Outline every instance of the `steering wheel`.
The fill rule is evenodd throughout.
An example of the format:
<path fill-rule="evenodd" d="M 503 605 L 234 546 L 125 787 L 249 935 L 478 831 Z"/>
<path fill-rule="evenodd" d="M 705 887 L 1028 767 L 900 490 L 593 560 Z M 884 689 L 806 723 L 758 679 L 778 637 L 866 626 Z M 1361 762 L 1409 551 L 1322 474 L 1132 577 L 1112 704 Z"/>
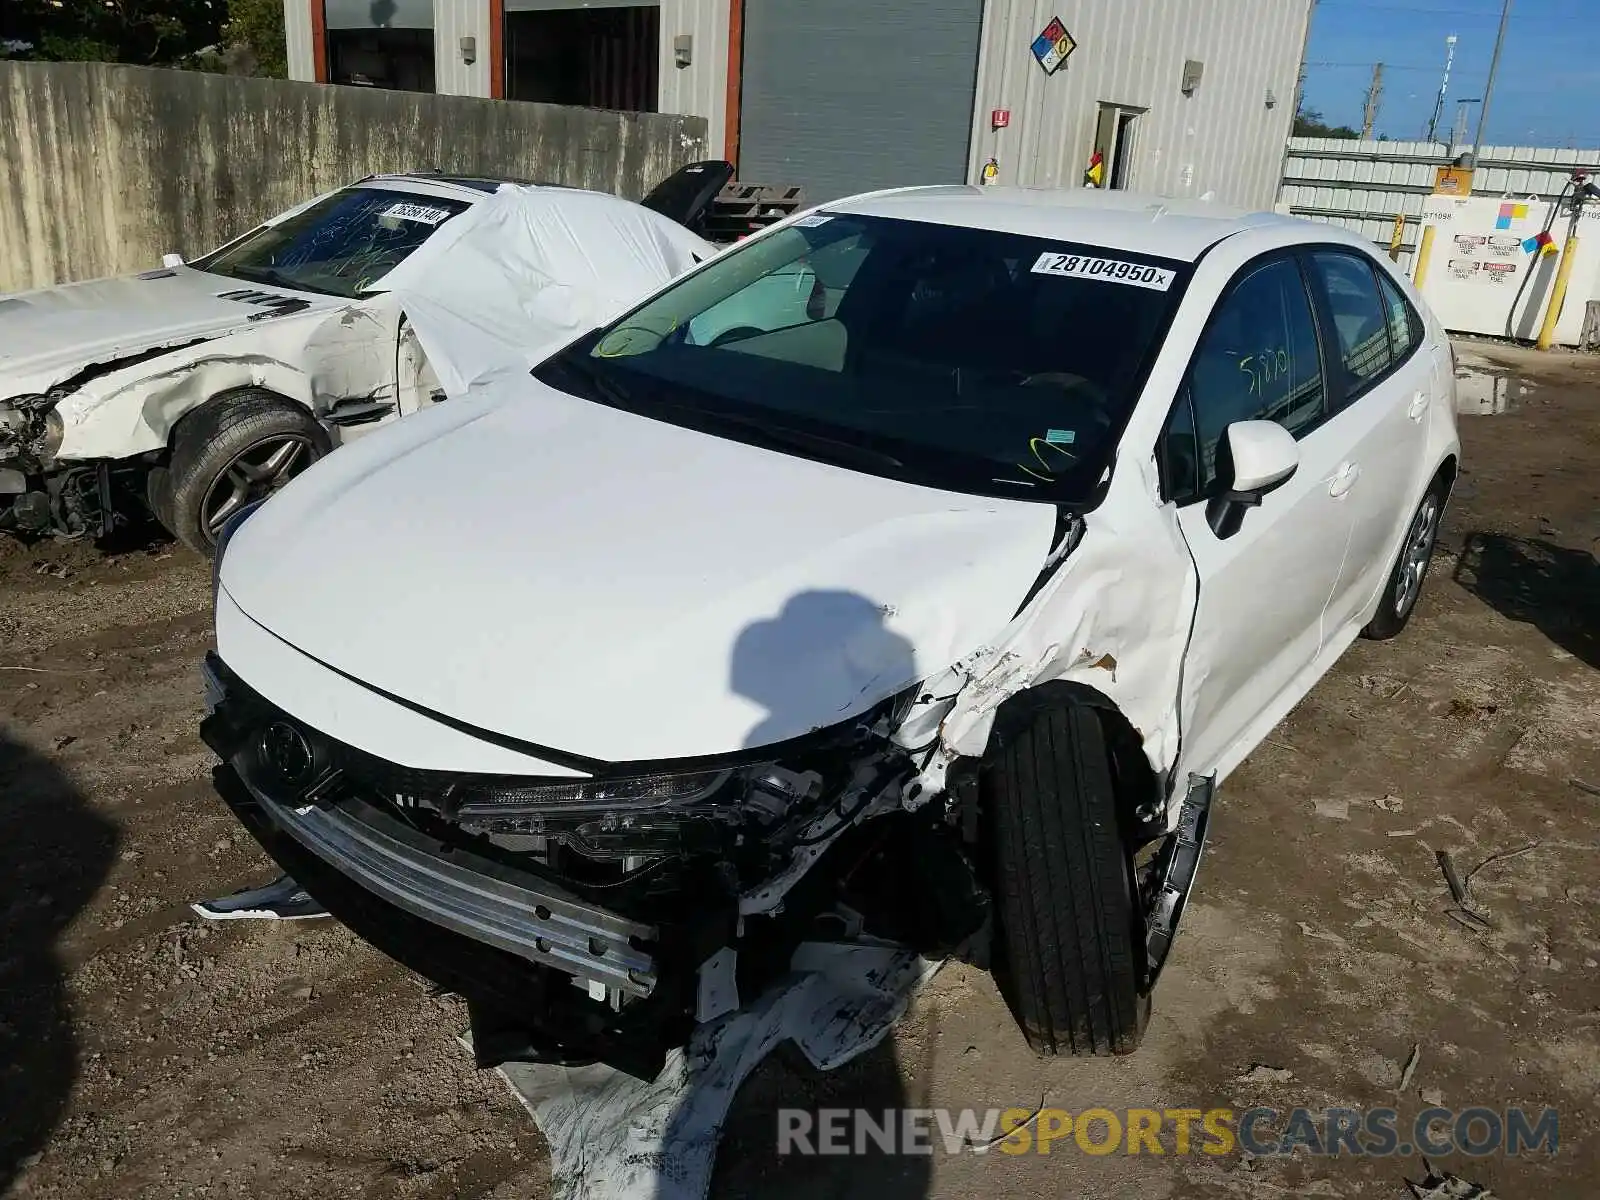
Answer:
<path fill-rule="evenodd" d="M 717 348 L 732 342 L 743 340 L 753 336 L 757 336 L 767 331 L 757 327 L 749 326 L 733 326 L 716 335 L 708 344 L 708 348 Z"/>

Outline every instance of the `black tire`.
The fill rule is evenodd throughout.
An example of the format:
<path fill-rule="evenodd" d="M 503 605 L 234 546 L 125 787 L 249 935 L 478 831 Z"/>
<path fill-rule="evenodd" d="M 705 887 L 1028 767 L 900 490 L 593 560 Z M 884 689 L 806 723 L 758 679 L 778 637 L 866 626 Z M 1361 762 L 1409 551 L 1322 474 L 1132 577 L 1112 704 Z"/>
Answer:
<path fill-rule="evenodd" d="M 1087 707 L 1042 708 L 1016 732 L 1002 736 L 980 776 L 980 800 L 992 829 L 997 923 L 995 977 L 1031 1048 L 1040 1056 L 1128 1054 L 1140 1044 L 1148 1015 L 1143 920 L 1129 848 L 1119 824 L 1110 757 L 1103 728 L 1095 713 Z"/>
<path fill-rule="evenodd" d="M 1442 479 L 1435 479 L 1414 513 L 1375 614 L 1362 631 L 1362 636 L 1370 640 L 1389 640 L 1398 635 L 1407 625 L 1419 599 L 1436 542 L 1447 489 Z"/>
<path fill-rule="evenodd" d="M 151 507 L 162 524 L 183 544 L 208 558 L 214 553 L 216 534 L 227 514 L 250 501 L 265 497 L 329 452 L 332 443 L 326 431 L 305 408 L 272 392 L 252 388 L 219 396 L 181 418 L 174 432 L 169 466 L 153 470 L 149 485 Z M 273 460 L 280 454 L 286 456 L 281 464 Z"/>

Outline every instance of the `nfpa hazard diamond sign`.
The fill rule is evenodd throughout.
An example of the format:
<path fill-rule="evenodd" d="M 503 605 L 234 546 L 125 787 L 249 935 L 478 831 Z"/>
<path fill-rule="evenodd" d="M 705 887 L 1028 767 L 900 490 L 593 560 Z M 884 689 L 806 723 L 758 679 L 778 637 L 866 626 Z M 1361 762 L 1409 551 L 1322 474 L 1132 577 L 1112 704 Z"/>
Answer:
<path fill-rule="evenodd" d="M 1063 65 L 1076 47 L 1076 43 L 1059 17 L 1054 17 L 1032 44 L 1032 52 L 1047 74 L 1052 74 Z"/>

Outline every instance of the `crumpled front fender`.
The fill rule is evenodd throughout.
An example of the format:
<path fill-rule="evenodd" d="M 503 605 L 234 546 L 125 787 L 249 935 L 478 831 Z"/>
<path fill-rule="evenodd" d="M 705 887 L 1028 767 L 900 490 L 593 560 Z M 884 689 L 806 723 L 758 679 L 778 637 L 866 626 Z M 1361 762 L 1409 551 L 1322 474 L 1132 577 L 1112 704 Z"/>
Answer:
<path fill-rule="evenodd" d="M 912 748 L 936 741 L 925 769 L 906 789 L 905 802 L 911 807 L 944 789 L 948 770 L 958 757 L 979 758 L 986 750 L 997 712 L 1006 701 L 1050 680 L 1077 682 L 1095 690 L 1119 710 L 1139 736 L 1151 768 L 1160 779 L 1176 765 L 1179 753 L 1181 672 L 1199 592 L 1195 570 L 1171 505 L 1161 504 L 1152 464 L 1124 464 L 1103 504 L 1085 516 L 1083 536 L 1011 622 L 989 643 L 925 684 L 896 739 Z"/>
<path fill-rule="evenodd" d="M 208 346 L 195 348 L 197 354 L 158 359 L 160 370 L 150 371 L 151 364 L 98 378 L 56 405 L 63 422 L 63 440 L 56 457 L 60 460 L 123 459 L 167 447 L 173 426 L 184 415 L 218 393 L 245 387 L 265 388 L 312 407 L 312 392 L 305 374 L 289 362 L 262 354 L 218 353 Z"/>
<path fill-rule="evenodd" d="M 243 388 L 263 388 L 319 412 L 319 397 L 330 400 L 354 394 L 393 396 L 397 310 L 391 298 L 381 297 L 331 312 L 325 309 L 276 319 L 92 378 L 56 405 L 65 429 L 58 460 L 120 459 L 166 448 L 176 421 L 215 395 Z"/>

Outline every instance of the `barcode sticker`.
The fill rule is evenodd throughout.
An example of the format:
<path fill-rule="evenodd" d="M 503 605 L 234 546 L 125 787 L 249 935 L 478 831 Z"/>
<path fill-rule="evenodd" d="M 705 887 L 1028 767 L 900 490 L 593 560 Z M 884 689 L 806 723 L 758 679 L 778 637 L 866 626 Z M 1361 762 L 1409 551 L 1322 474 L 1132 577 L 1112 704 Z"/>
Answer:
<path fill-rule="evenodd" d="M 814 213 L 797 218 L 793 223 L 794 227 L 808 228 L 823 225 L 832 219 L 831 214 L 823 213 Z"/>
<path fill-rule="evenodd" d="M 1163 291 L 1169 290 L 1175 278 L 1175 272 L 1131 261 L 1048 252 L 1041 255 L 1031 269 L 1033 273 L 1092 279 Z"/>
<path fill-rule="evenodd" d="M 401 219 L 436 226 L 452 215 L 450 210 L 409 203 L 398 203 L 391 206 L 382 213 L 381 217 Z"/>

